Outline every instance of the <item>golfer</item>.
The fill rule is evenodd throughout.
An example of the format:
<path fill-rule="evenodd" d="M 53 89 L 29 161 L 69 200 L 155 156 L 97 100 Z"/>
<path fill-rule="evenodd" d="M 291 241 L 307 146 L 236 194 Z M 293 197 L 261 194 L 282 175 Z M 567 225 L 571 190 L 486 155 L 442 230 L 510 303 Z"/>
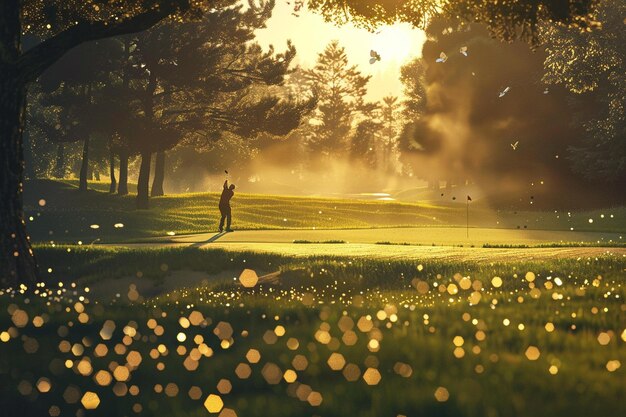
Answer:
<path fill-rule="evenodd" d="M 223 189 L 219 204 L 219 209 L 221 214 L 221 218 L 219 226 L 219 232 L 223 232 L 224 223 L 226 219 L 226 232 L 232 232 L 231 226 L 231 222 L 232 218 L 231 213 L 230 201 L 234 194 L 235 184 L 228 185 L 228 180 L 224 181 Z"/>

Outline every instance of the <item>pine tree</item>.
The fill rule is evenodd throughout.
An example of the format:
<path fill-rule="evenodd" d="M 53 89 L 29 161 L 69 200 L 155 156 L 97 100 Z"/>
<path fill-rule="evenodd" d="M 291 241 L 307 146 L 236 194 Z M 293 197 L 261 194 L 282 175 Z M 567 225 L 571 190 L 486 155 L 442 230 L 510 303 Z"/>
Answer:
<path fill-rule="evenodd" d="M 318 107 L 311 122 L 315 127 L 309 143 L 310 150 L 327 155 L 338 152 L 346 152 L 348 145 L 348 138 L 353 125 L 370 116 L 375 106 L 364 101 L 370 76 L 363 76 L 356 66 L 350 66 L 345 50 L 337 41 L 333 41 L 319 54 L 315 67 L 304 72 L 307 81 L 318 97 Z"/>

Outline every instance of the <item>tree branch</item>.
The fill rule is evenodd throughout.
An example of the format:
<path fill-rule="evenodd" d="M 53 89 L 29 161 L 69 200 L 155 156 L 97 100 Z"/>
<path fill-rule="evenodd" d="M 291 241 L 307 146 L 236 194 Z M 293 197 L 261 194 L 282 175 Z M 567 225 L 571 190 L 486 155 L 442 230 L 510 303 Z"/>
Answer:
<path fill-rule="evenodd" d="M 150 28 L 165 18 L 176 12 L 186 11 L 190 7 L 189 0 L 166 0 L 158 3 L 159 6 L 122 21 L 113 23 L 105 22 L 87 22 L 77 24 L 44 41 L 26 52 L 17 60 L 17 67 L 23 82 L 27 83 L 35 81 L 44 71 L 71 49 L 85 42 L 116 36 L 139 32 Z"/>

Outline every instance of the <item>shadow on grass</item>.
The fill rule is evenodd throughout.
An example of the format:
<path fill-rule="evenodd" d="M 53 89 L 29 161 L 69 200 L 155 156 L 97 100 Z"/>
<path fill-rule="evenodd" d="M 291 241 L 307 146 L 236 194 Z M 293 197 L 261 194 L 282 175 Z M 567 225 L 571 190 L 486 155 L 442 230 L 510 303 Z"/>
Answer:
<path fill-rule="evenodd" d="M 192 248 L 198 248 L 203 246 L 203 245 L 217 241 L 220 238 L 228 233 L 229 232 L 223 231 L 225 232 L 221 232 L 217 233 L 205 241 L 199 242 L 197 242 L 191 245 Z"/>

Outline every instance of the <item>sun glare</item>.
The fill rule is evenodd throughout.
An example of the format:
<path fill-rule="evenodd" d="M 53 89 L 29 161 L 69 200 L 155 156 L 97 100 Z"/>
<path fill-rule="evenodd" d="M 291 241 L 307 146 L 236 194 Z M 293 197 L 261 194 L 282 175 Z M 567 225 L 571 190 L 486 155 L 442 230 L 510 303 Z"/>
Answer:
<path fill-rule="evenodd" d="M 381 55 L 381 59 L 389 63 L 402 64 L 412 57 L 421 55 L 422 42 L 418 42 L 415 36 L 416 32 L 423 36 L 423 33 L 405 24 L 397 24 L 392 26 L 384 26 L 374 35 L 372 43 L 372 49 L 376 50 Z"/>
<path fill-rule="evenodd" d="M 303 12 L 297 17 L 292 14 L 293 6 L 282 2 L 278 2 L 271 19 L 268 21 L 267 28 L 256 31 L 256 39 L 264 48 L 273 45 L 278 49 L 283 48 L 287 38 L 293 42 L 297 50 L 295 64 L 305 67 L 313 66 L 319 53 L 332 41 L 337 40 L 341 46 L 345 47 L 350 63 L 358 66 L 364 74 L 372 76 L 369 86 L 369 98 L 375 100 L 390 94 L 402 96 L 402 86 L 397 75 L 401 66 L 411 58 L 421 56 L 421 50 L 426 38 L 424 32 L 407 24 L 398 24 L 382 26 L 372 32 L 349 23 L 339 26 L 325 22 L 321 16 L 310 12 Z M 369 63 L 371 50 L 377 51 L 381 59 L 373 64 Z"/>

